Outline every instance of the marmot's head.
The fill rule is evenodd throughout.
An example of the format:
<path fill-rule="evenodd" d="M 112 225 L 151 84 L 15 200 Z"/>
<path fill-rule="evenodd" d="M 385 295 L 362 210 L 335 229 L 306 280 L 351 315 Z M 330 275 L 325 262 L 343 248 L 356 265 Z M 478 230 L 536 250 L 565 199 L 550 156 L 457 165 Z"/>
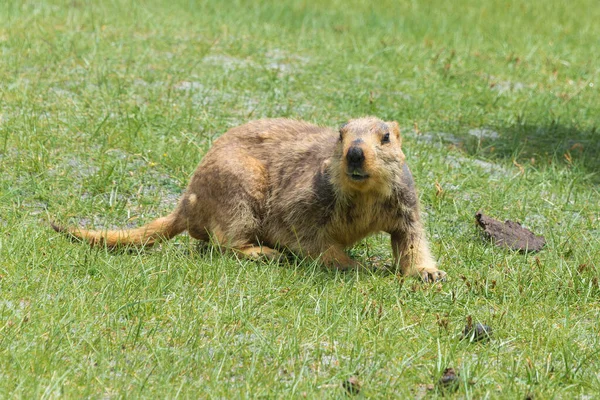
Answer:
<path fill-rule="evenodd" d="M 399 127 L 397 122 L 385 122 L 373 117 L 368 117 L 350 120 L 339 129 L 339 141 L 331 164 L 336 170 L 334 174 L 335 178 L 341 185 L 343 191 L 378 192 L 385 195 L 391 194 L 395 180 L 401 173 L 405 157 L 401 148 L 401 139 Z"/>

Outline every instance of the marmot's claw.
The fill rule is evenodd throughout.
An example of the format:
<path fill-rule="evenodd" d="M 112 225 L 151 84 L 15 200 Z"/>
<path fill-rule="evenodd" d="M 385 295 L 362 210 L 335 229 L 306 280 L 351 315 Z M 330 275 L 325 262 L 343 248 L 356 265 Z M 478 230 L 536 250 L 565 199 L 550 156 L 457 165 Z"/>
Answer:
<path fill-rule="evenodd" d="M 422 278 L 424 282 L 431 282 L 446 281 L 447 277 L 447 274 L 443 271 L 439 270 L 431 271 L 427 271 L 425 270 L 421 272 L 421 278 Z"/>

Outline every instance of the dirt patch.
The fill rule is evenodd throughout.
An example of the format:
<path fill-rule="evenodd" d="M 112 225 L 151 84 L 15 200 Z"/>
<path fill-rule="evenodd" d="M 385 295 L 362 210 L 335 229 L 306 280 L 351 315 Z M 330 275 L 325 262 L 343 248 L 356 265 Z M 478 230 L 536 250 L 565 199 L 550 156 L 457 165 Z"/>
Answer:
<path fill-rule="evenodd" d="M 502 222 L 485 215 L 480 210 L 475 216 L 478 225 L 483 229 L 486 236 L 494 241 L 497 246 L 509 248 L 523 253 L 540 251 L 545 246 L 545 237 L 536 235 L 529 230 L 521 226 L 519 223 L 508 220 Z"/>

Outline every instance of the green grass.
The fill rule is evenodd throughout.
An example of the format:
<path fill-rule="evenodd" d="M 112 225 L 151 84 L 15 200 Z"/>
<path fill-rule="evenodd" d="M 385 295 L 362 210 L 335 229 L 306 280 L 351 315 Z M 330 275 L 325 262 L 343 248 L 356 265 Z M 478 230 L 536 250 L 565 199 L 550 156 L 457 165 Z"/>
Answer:
<path fill-rule="evenodd" d="M 593 398 L 600 392 L 600 288 L 598 282 L 600 263 L 600 140 L 598 131 L 600 71 L 600 10 L 595 0 L 531 2 L 475 1 L 350 2 L 346 1 L 232 2 L 206 1 L 4 1 L 0 2 L 0 398 L 132 398 L 343 397 L 342 381 L 358 373 L 364 398 L 434 398 L 443 394 L 428 388 L 448 366 L 460 370 L 459 398 Z M 74 244 L 50 230 L 46 220 L 53 216 L 89 227 L 134 226 L 170 212 L 210 142 L 229 128 L 259 117 L 286 116 L 330 126 L 367 114 L 398 121 L 403 128 L 405 151 L 418 184 L 433 250 L 450 280 L 434 285 L 373 272 L 335 274 L 301 259 L 275 264 L 241 261 L 181 236 L 157 249 L 126 254 Z M 473 220 L 478 209 L 498 218 L 518 220 L 547 238 L 547 248 L 537 255 L 524 256 L 496 248 L 481 239 Z M 383 234 L 357 245 L 351 253 L 362 261 L 390 262 L 390 248 Z M 494 328 L 490 343 L 470 343 L 459 340 L 468 316 Z"/>

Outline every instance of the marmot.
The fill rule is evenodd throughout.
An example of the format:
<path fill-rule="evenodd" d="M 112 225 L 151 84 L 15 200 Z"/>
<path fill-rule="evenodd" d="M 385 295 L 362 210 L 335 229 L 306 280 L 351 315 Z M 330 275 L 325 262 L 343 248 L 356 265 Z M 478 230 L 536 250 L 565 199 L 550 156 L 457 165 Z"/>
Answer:
<path fill-rule="evenodd" d="M 358 265 L 343 251 L 370 234 L 381 231 L 390 232 L 395 268 L 405 275 L 415 275 L 427 280 L 444 280 L 446 273 L 438 269 L 429 249 L 419 215 L 419 204 L 414 182 L 401 147 L 401 137 L 398 122 L 385 122 L 372 116 L 348 121 L 337 131 L 304 122 L 286 119 L 266 119 L 254 121 L 230 130 L 216 140 L 197 168 L 175 211 L 135 230 L 96 231 L 53 226 L 55 230 L 96 245 L 104 245 L 111 248 L 130 245 L 148 246 L 161 239 L 168 239 L 186 230 L 193 238 L 206 241 L 212 238 L 219 245 L 246 256 L 276 258 L 280 254 L 276 249 L 286 249 L 321 261 L 328 266 L 343 270 Z"/>

